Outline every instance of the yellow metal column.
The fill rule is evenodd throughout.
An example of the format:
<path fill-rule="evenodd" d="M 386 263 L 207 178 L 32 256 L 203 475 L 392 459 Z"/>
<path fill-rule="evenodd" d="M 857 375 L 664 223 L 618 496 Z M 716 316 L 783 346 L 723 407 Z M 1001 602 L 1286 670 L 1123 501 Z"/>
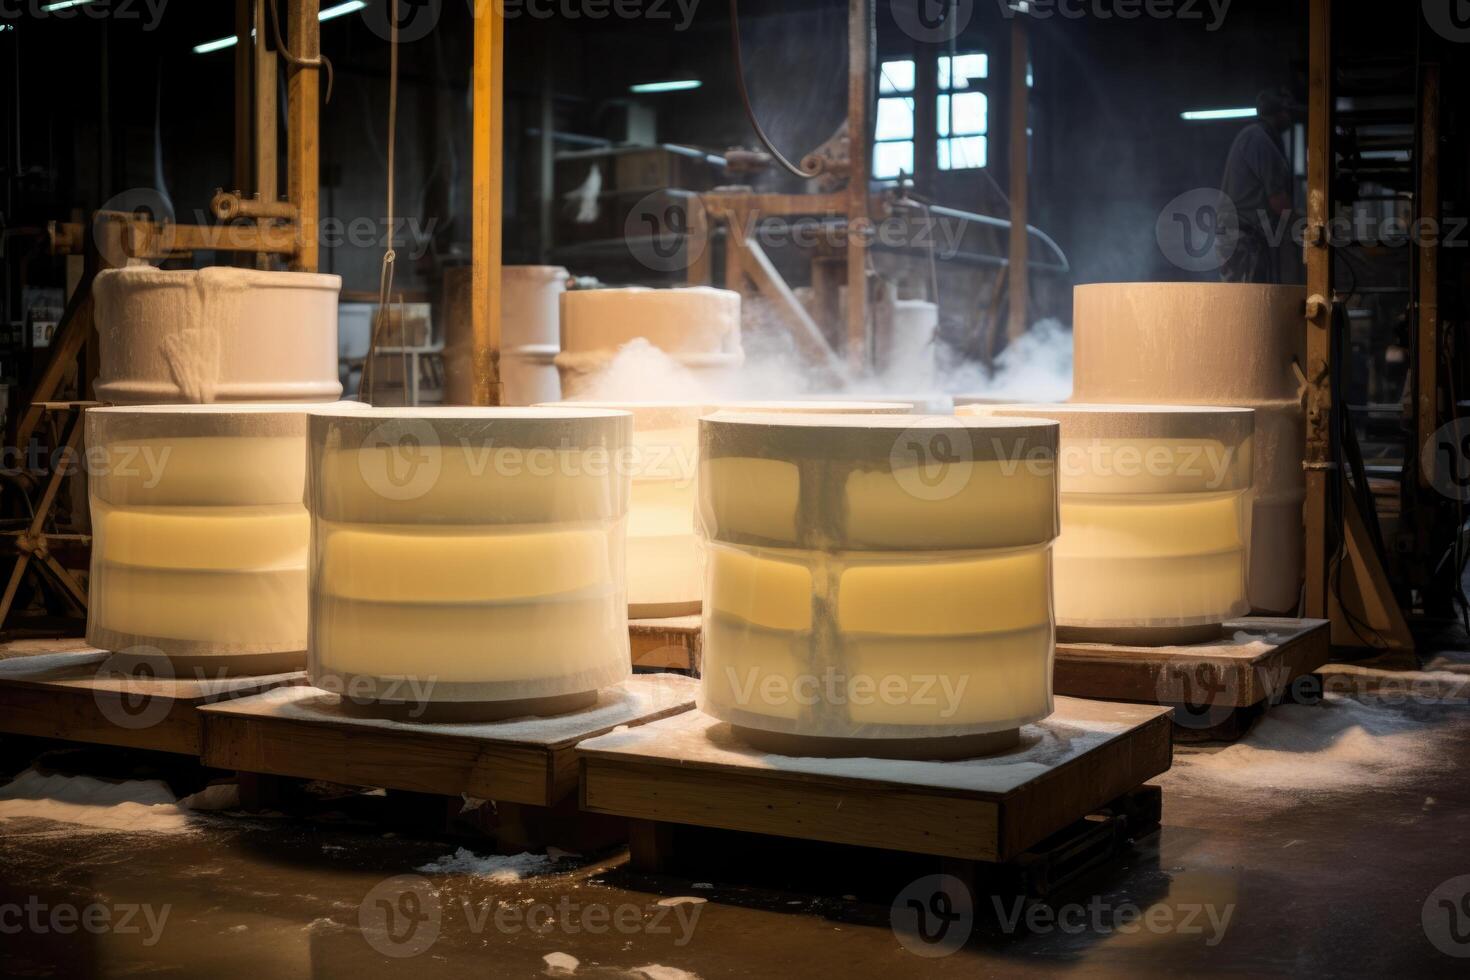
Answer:
<path fill-rule="evenodd" d="M 502 394 L 499 366 L 501 339 L 501 294 L 503 175 L 504 20 L 501 5 L 495 0 L 475 0 L 472 84 L 472 262 L 471 283 L 472 367 L 472 403 L 476 405 L 500 405 Z"/>

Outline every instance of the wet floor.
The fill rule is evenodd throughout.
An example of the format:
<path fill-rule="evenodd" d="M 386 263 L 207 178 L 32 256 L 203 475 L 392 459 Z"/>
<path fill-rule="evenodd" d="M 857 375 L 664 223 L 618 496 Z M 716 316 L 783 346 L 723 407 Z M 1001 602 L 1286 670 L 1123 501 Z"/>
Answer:
<path fill-rule="evenodd" d="M 100 833 L 34 819 L 0 820 L 0 972 L 7 976 L 120 977 L 150 975 L 261 978 L 402 976 L 753 977 L 1016 976 L 1078 971 L 1089 975 L 1465 975 L 1470 946 L 1470 705 L 1424 691 L 1402 697 L 1381 693 L 1309 707 L 1291 705 L 1276 728 L 1258 728 L 1257 748 L 1181 748 L 1165 786 L 1164 826 L 1126 854 L 1040 905 L 982 896 L 969 907 L 904 885 L 930 868 L 908 868 L 909 877 L 857 850 L 837 859 L 834 873 L 792 886 L 782 876 L 800 861 L 801 848 L 780 848 L 779 867 L 649 878 L 623 870 L 624 854 L 495 862 L 473 840 L 456 860 L 474 870 L 419 871 L 456 854 L 466 840 L 384 829 L 364 797 L 321 808 L 312 819 L 221 814 L 192 817 L 187 832 Z M 59 770 L 189 781 L 202 775 L 131 754 L 90 751 L 46 755 L 42 764 Z M 1296 725 L 1317 741 L 1312 750 L 1283 750 Z M 7 768 L 34 745 L 5 743 Z M 1283 772 L 1320 770 L 1296 789 Z"/>

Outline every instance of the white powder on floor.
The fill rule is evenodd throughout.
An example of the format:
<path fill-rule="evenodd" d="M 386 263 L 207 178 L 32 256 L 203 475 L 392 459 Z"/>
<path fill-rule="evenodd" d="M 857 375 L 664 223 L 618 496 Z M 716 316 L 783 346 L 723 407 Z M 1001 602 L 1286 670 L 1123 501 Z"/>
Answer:
<path fill-rule="evenodd" d="M 575 973 L 581 962 L 575 957 L 569 954 L 561 952 L 552 952 L 542 957 L 546 965 L 545 973 L 550 976 L 569 976 Z"/>
<path fill-rule="evenodd" d="M 1279 705 L 1271 707 L 1244 739 L 1224 747 L 1176 747 L 1173 769 L 1160 779 L 1185 791 L 1207 789 L 1206 784 L 1222 784 L 1238 789 L 1258 789 L 1276 794 L 1317 795 L 1391 786 L 1407 778 L 1415 770 L 1434 765 L 1443 755 L 1432 744 L 1465 725 L 1464 716 L 1437 710 L 1436 706 L 1329 695 L 1318 705 Z"/>
<path fill-rule="evenodd" d="M 86 776 L 46 775 L 31 768 L 0 788 L 0 820 L 37 819 L 66 824 L 80 831 L 97 832 L 178 833 L 191 830 L 188 812 L 180 806 L 166 784 L 159 780 L 111 782 Z"/>
<path fill-rule="evenodd" d="M 513 882 L 527 877 L 552 871 L 555 862 L 548 855 L 525 852 L 509 856 L 494 855 L 481 857 L 464 848 L 458 848 L 456 852 L 419 867 L 418 871 L 425 873 L 462 874 L 486 878 L 495 882 Z"/>
<path fill-rule="evenodd" d="M 631 975 L 644 980 L 703 980 L 697 974 L 674 967 L 655 964 L 650 964 L 636 967 L 632 970 Z"/>

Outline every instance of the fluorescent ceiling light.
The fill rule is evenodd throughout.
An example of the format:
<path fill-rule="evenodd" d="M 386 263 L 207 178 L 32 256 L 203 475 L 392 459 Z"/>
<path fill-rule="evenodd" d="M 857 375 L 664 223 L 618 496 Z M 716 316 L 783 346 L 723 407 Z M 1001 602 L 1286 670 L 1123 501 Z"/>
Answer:
<path fill-rule="evenodd" d="M 368 4 L 363 0 L 348 0 L 348 1 L 319 11 L 318 20 L 324 21 L 364 9 Z"/>
<path fill-rule="evenodd" d="M 234 46 L 238 40 L 238 36 L 232 35 L 230 36 L 198 44 L 193 47 L 193 51 L 198 54 L 204 54 Z"/>
<path fill-rule="evenodd" d="M 348 0 L 348 1 L 319 11 L 318 20 L 324 21 L 359 11 L 367 6 L 366 0 Z M 193 47 L 194 53 L 203 54 L 213 52 L 234 46 L 238 40 L 237 36 L 231 36 L 204 42 Z M 93 0 L 65 0 L 55 6 L 67 6 L 93 2 Z"/>
<path fill-rule="evenodd" d="M 49 3 L 41 8 L 41 12 L 52 12 L 78 6 L 89 5 L 97 0 L 58 0 L 58 2 Z"/>
<path fill-rule="evenodd" d="M 1239 108 L 1230 108 L 1195 110 L 1186 111 L 1181 113 L 1181 118 L 1190 121 L 1203 121 L 1248 118 L 1257 116 L 1257 109 L 1250 107 L 1243 107 Z"/>
<path fill-rule="evenodd" d="M 695 79 L 676 80 L 642 83 L 630 86 L 630 92 L 641 94 L 690 90 L 701 87 L 702 81 Z"/>

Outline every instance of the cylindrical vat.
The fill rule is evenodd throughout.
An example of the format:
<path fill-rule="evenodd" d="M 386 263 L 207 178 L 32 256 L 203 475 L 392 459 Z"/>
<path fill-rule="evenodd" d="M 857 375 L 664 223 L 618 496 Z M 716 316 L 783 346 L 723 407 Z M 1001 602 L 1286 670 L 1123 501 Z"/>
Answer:
<path fill-rule="evenodd" d="M 1222 622 L 1248 612 L 1247 579 L 1250 538 L 1253 420 L 1251 410 L 1196 406 L 1072 404 L 974 406 L 959 407 L 960 415 L 1057 420 L 1060 424 L 1059 474 L 1061 533 L 1054 550 L 1056 619 L 1061 638 L 1153 645 L 1218 638 Z"/>
<path fill-rule="evenodd" d="M 249 674 L 301 669 L 305 661 L 307 622 L 307 569 L 309 521 L 303 504 L 306 420 L 304 406 L 255 404 L 113 407 L 88 409 L 85 418 L 93 538 L 87 641 L 98 648 L 146 657 L 164 655 L 180 670 L 204 666 Z"/>
<path fill-rule="evenodd" d="M 564 398 L 588 397 L 624 345 L 640 339 L 662 351 L 711 390 L 734 381 L 744 360 L 740 328 L 741 296 L 732 290 L 698 287 L 654 289 L 642 287 L 572 290 L 561 295 L 561 352 L 556 358 Z"/>
<path fill-rule="evenodd" d="M 595 701 L 597 690 L 624 678 L 630 670 L 623 554 L 628 488 L 619 460 L 630 444 L 631 421 L 625 413 L 586 409 L 383 409 L 354 414 L 317 413 L 309 420 L 307 506 L 311 516 L 309 671 L 313 684 L 343 694 L 346 702 L 426 718 L 486 718 L 562 712 Z"/>
<path fill-rule="evenodd" d="M 503 404 L 514 406 L 556 400 L 561 395 L 554 359 L 560 348 L 559 325 L 559 300 L 571 275 L 561 266 L 503 266 L 502 271 L 502 335 L 501 366 Z M 450 404 L 470 405 L 473 385 L 470 309 L 471 274 L 468 266 L 446 269 L 443 286 L 446 397 Z"/>
<path fill-rule="evenodd" d="M 700 421 L 699 527 L 708 547 L 701 710 L 732 724 L 743 738 L 775 750 L 824 755 L 965 757 L 1014 744 L 1019 727 L 1050 714 L 1053 647 L 1051 544 L 1057 533 L 1056 423 L 1050 421 L 887 416 L 717 414 Z"/>
<path fill-rule="evenodd" d="M 703 597 L 702 563 L 694 527 L 699 417 L 721 410 L 753 411 L 773 413 L 907 414 L 911 407 L 906 403 L 793 401 L 736 403 L 716 406 L 693 403 L 653 402 L 569 402 L 564 405 L 626 411 L 633 416 L 633 452 L 630 457 L 631 492 L 627 538 L 627 562 L 629 615 L 634 618 L 660 618 L 699 614 Z"/>
<path fill-rule="evenodd" d="M 342 279 L 335 275 L 212 267 L 196 270 L 160 270 L 146 265 L 100 271 L 94 284 L 100 362 L 96 390 L 98 398 L 119 405 L 230 402 L 331 402 L 342 396 L 338 375 L 337 304 Z"/>
<path fill-rule="evenodd" d="M 1305 421 L 1300 401 L 1298 368 L 1305 372 L 1304 288 L 1297 286 L 1220 283 L 1121 283 L 1077 286 L 1074 293 L 1074 402 L 1193 404 L 1243 407 L 1255 410 L 1254 493 L 1249 599 L 1253 611 L 1262 614 L 1290 613 L 1298 607 L 1304 564 L 1304 527 L 1303 522 Z"/>

